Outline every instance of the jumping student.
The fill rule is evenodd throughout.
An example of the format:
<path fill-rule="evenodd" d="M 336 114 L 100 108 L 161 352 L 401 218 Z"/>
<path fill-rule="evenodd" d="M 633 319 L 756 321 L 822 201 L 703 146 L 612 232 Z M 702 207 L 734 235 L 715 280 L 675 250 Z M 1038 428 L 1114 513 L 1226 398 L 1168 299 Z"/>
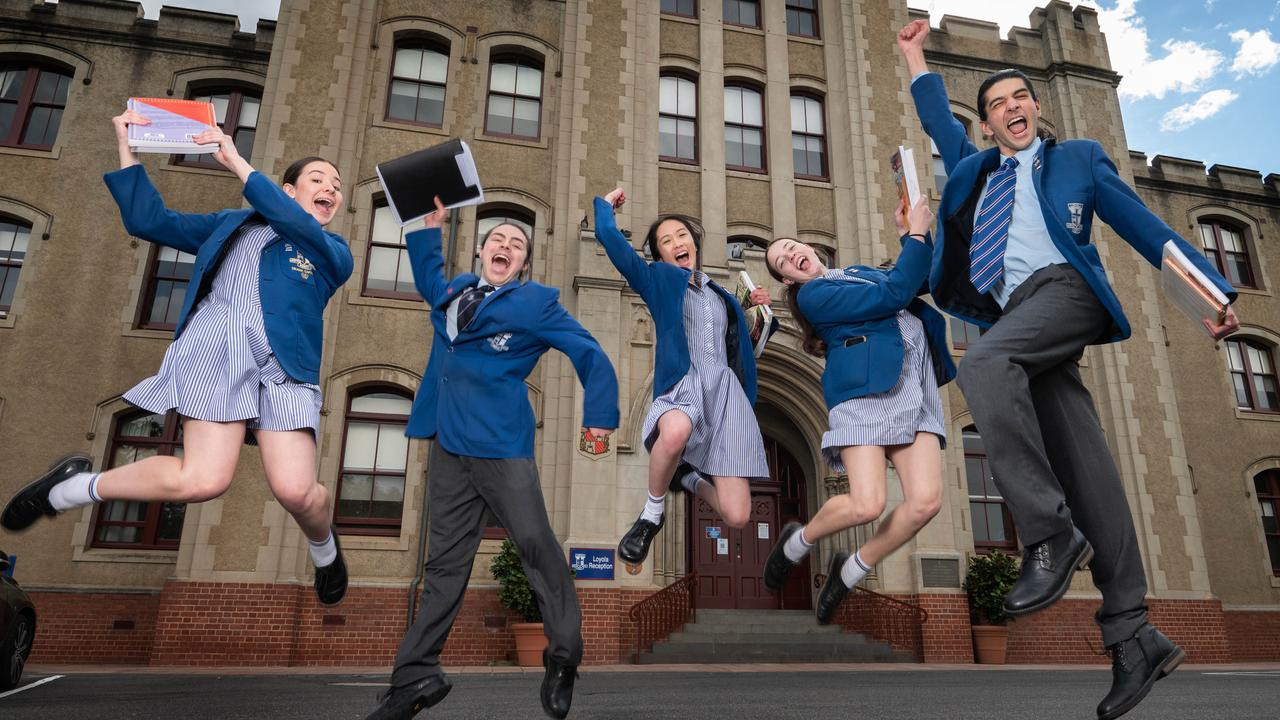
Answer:
<path fill-rule="evenodd" d="M 197 143 L 219 145 L 212 157 L 244 182 L 243 193 L 251 207 L 204 214 L 181 213 L 168 209 L 128 143 L 128 125 L 149 123 L 143 116 L 130 110 L 114 118 L 121 168 L 104 176 L 130 235 L 194 255 L 193 272 L 173 340 L 157 373 L 125 393 L 124 400 L 156 414 L 175 410 L 183 419 L 183 456 L 154 456 L 95 474 L 88 457 L 76 454 L 64 458 L 10 499 L 0 521 L 8 530 L 23 530 L 38 519 L 84 505 L 112 500 L 191 503 L 217 498 L 229 488 L 244 443 L 257 441 L 270 490 L 304 530 L 316 569 L 314 587 L 320 602 L 333 605 L 343 599 L 348 583 L 347 570 L 332 526 L 328 492 L 317 480 L 315 456 L 321 401 L 318 372 L 322 345 L 322 315 L 327 301 L 352 273 L 353 259 L 344 238 L 324 230 L 343 203 L 338 169 L 320 157 L 304 157 L 287 168 L 280 187 L 252 168 L 221 129 L 210 129 L 195 137 Z"/>
<path fill-rule="evenodd" d="M 446 280 L 440 230 L 447 213 L 437 197 L 437 210 L 426 217 L 424 229 L 408 233 L 406 242 L 418 291 L 430 306 L 434 337 L 425 375 L 414 401 L 405 435 L 433 439 L 428 466 L 429 553 L 420 611 L 399 647 L 388 693 L 367 720 L 401 720 L 441 701 L 451 688 L 438 659 L 459 609 L 485 525 L 485 509 L 492 510 L 515 544 L 542 614 L 549 645 L 544 654 L 545 673 L 540 694 L 543 710 L 553 718 L 565 718 L 570 708 L 576 672 L 582 656 L 581 614 L 566 556 L 549 523 L 534 455 L 535 420 L 525 381 L 544 352 L 554 347 L 570 358 L 584 387 L 583 429 L 598 438 L 607 438 L 619 423 L 618 388 L 613 366 L 599 344 L 559 303 L 559 291 L 521 278 L 530 268 L 535 244 L 520 227 L 505 222 L 491 229 L 480 243 L 481 276 L 468 273 Z"/>
<path fill-rule="evenodd" d="M 944 318 L 916 295 L 927 275 L 932 250 L 928 233 L 933 216 L 922 198 L 903 220 L 901 207 L 894 217 L 904 246 L 893 269 L 886 272 L 862 265 L 828 270 L 811 246 L 787 237 L 772 241 L 765 255 L 770 275 L 786 285 L 788 300 L 808 353 L 826 359 L 822 383 L 831 426 L 822 439 L 822 453 L 831 469 L 848 474 L 849 493 L 830 498 L 807 524 L 787 523 L 765 564 L 764 579 L 767 588 L 779 593 L 794 565 L 801 561 L 820 538 L 878 519 L 886 506 L 886 460 L 893 462 L 905 498 L 877 528 L 873 536 L 851 557 L 845 552 L 835 553 L 814 609 L 819 623 L 828 624 L 844 598 L 875 564 L 907 542 L 937 514 L 942 500 L 942 447 L 945 443 L 945 423 L 938 388 L 956 374 L 946 343 Z"/>
<path fill-rule="evenodd" d="M 699 270 L 700 229 L 690 219 L 680 215 L 662 215 L 650 226 L 645 239 L 654 262 L 644 262 L 617 228 L 614 212 L 627 201 L 622 187 L 594 201 L 595 235 L 614 265 L 646 303 L 654 321 L 657 339 L 653 402 L 641 431 L 649 453 L 648 496 L 641 514 L 619 543 L 618 556 L 628 563 L 639 564 L 646 558 L 653 539 L 665 523 L 665 496 L 668 490 L 693 492 L 707 502 L 732 528 L 744 528 L 750 515 L 750 479 L 768 477 L 768 468 L 760 431 L 753 410 L 756 397 L 756 370 L 752 344 L 742 307 L 735 298 Z M 752 303 L 769 304 L 767 291 L 760 287 L 752 295 Z"/>

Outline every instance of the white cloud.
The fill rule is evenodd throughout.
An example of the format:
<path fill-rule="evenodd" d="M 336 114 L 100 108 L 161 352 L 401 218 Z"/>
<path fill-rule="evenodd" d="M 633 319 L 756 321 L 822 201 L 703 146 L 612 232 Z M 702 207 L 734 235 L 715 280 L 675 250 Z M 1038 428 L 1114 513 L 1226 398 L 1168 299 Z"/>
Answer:
<path fill-rule="evenodd" d="M 1161 130 L 1168 132 L 1178 132 L 1184 130 L 1201 121 L 1211 117 L 1240 97 L 1233 90 L 1219 89 L 1205 93 L 1193 103 L 1189 103 L 1176 107 L 1164 115 L 1161 121 Z"/>
<path fill-rule="evenodd" d="M 1268 30 L 1260 30 L 1254 33 L 1241 29 L 1230 34 L 1231 39 L 1240 45 L 1230 69 L 1236 72 L 1238 77 L 1248 74 L 1263 75 L 1280 61 L 1280 44 L 1273 41 Z"/>

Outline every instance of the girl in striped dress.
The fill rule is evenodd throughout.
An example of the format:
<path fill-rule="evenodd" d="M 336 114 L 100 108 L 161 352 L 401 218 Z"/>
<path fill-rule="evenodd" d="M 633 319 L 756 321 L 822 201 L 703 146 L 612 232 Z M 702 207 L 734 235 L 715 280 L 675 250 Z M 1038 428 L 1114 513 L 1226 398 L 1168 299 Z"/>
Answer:
<path fill-rule="evenodd" d="M 186 503 L 215 499 L 228 489 L 244 442 L 257 442 L 270 490 L 306 533 L 316 570 L 315 589 L 321 602 L 331 605 L 343 599 L 348 573 L 331 526 L 328 492 L 317 480 L 315 459 L 321 397 L 318 379 L 324 305 L 352 272 L 352 256 L 344 239 L 323 229 L 342 206 L 341 180 L 334 166 L 321 158 L 306 158 L 289 166 L 279 187 L 252 168 L 221 129 L 211 129 L 194 138 L 198 143 L 218 145 L 212 157 L 242 180 L 250 209 L 191 215 L 168 210 L 128 143 L 128 125 L 149 123 L 145 117 L 128 110 L 114 119 L 121 169 L 104 176 L 131 235 L 195 255 L 193 273 L 175 335 L 155 376 L 145 379 L 123 396 L 128 402 L 159 415 L 175 409 L 183 418 L 183 456 L 154 456 L 100 473 L 92 473 L 89 457 L 69 454 L 7 504 L 0 521 L 9 530 L 23 530 L 40 517 L 107 500 Z"/>
<path fill-rule="evenodd" d="M 842 551 L 834 555 L 815 608 L 819 623 L 829 623 L 842 600 L 873 565 L 908 541 L 939 511 L 942 494 L 941 448 L 945 442 L 944 418 L 938 388 L 956 374 L 946 346 L 944 318 L 916 296 L 926 278 L 931 260 L 930 227 L 933 215 L 922 198 L 905 219 L 900 208 L 895 219 L 904 244 L 896 266 L 887 272 L 864 266 L 833 270 L 825 267 L 811 247 L 790 237 L 772 241 L 765 257 L 771 275 L 785 284 L 794 319 L 803 333 L 805 351 L 826 359 L 822 383 L 831 425 L 822 442 L 822 453 L 831 469 L 849 475 L 849 493 L 829 499 L 806 526 L 789 522 L 767 560 L 764 574 L 765 586 L 778 593 L 791 570 L 820 538 L 879 518 L 886 505 L 886 459 L 892 462 L 903 486 L 904 501 L 882 521 L 874 534 L 852 557 Z"/>
<path fill-rule="evenodd" d="M 639 564 L 646 558 L 653 538 L 665 523 L 665 496 L 668 490 L 694 492 L 714 509 L 731 528 L 744 528 L 750 515 L 750 479 L 768 477 L 768 468 L 760 432 L 753 410 L 756 394 L 756 374 L 753 349 L 742 308 L 736 299 L 698 269 L 700 233 L 693 221 L 678 215 L 663 216 L 652 224 L 645 238 L 654 262 L 645 262 L 617 228 L 613 212 L 627 200 L 622 187 L 595 201 L 596 236 L 613 263 L 647 305 L 653 317 L 657 339 L 653 402 L 641 434 L 650 453 L 647 501 L 638 519 L 620 541 L 618 554 L 625 562 Z M 768 292 L 760 288 L 752 295 L 752 303 L 769 304 Z"/>

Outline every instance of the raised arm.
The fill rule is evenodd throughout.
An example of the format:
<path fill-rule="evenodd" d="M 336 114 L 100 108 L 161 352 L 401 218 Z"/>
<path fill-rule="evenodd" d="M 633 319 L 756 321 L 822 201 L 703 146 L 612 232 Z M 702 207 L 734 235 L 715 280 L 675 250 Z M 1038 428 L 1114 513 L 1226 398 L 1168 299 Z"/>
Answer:
<path fill-rule="evenodd" d="M 625 202 L 625 195 L 620 187 L 608 194 L 608 199 L 596 197 L 594 201 L 595 233 L 597 239 L 604 248 L 608 257 L 634 290 L 647 300 L 647 294 L 652 283 L 650 265 L 638 254 L 617 227 L 614 210 Z"/>
<path fill-rule="evenodd" d="M 549 302 L 543 309 L 538 327 L 539 337 L 548 345 L 565 354 L 571 361 L 584 388 L 583 426 L 587 428 L 611 430 L 619 426 L 618 387 L 615 371 L 607 355 L 596 340 L 558 301 L 559 293 L 554 291 Z"/>
<path fill-rule="evenodd" d="M 435 200 L 436 210 L 424 217 L 424 229 L 412 231 L 406 237 L 406 245 L 416 286 L 419 293 L 428 304 L 434 308 L 438 304 L 447 300 L 446 291 L 448 284 L 443 271 L 442 236 L 441 228 L 448 213 L 438 197 Z"/>
<path fill-rule="evenodd" d="M 937 146 L 949 174 L 960 160 L 979 150 L 970 140 L 963 126 L 952 114 L 947 94 L 940 75 L 930 72 L 924 54 L 924 42 L 930 30 L 928 20 L 920 19 L 910 22 L 898 33 L 897 42 L 906 61 L 911 78 L 911 91 L 918 116 L 926 132 Z"/>

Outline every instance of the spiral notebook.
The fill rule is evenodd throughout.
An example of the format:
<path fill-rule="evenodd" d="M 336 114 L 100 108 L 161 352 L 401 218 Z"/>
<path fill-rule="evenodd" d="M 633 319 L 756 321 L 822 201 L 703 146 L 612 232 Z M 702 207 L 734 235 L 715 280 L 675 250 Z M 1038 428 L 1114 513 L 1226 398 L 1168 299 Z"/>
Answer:
<path fill-rule="evenodd" d="M 376 171 L 390 209 L 402 227 L 434 211 L 434 198 L 438 195 L 447 209 L 482 203 L 484 196 L 473 156 L 467 144 L 458 138 L 444 143 L 378 164 Z"/>
<path fill-rule="evenodd" d="M 199 154 L 214 153 L 219 147 L 217 143 L 197 144 L 192 140 L 195 136 L 216 126 L 216 118 L 213 104 L 209 102 L 166 98 L 128 98 L 127 107 L 150 120 L 149 124 L 129 124 L 128 146 L 138 152 Z"/>

